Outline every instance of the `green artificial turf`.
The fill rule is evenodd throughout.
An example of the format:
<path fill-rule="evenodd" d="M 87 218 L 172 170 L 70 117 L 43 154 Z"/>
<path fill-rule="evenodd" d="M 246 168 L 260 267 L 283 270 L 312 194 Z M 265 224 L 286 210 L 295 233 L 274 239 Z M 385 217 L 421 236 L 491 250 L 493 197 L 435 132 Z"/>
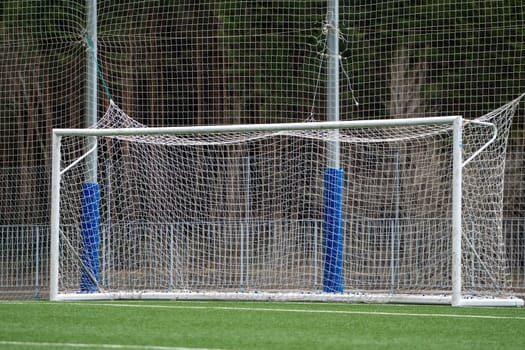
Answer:
<path fill-rule="evenodd" d="M 388 305 L 256 302 L 199 302 L 165 301 L 161 302 L 122 301 L 118 302 L 88 302 L 66 303 L 36 302 L 0 302 L 0 349 L 103 349 L 107 348 L 157 350 L 180 348 L 195 349 L 444 349 L 525 349 L 525 309 L 511 308 L 456 308 L 441 306 Z"/>

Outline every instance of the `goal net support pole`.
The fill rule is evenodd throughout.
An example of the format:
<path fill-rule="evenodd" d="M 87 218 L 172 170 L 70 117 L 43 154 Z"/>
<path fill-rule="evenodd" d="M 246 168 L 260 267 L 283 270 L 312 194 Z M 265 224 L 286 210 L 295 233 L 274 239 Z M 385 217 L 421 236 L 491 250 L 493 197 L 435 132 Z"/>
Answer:
<path fill-rule="evenodd" d="M 98 166 L 97 155 L 97 141 L 96 137 L 89 137 L 87 140 L 89 150 L 95 150 L 86 155 L 86 159 L 89 170 L 86 174 L 85 182 L 82 187 L 82 217 L 81 221 L 82 233 L 82 249 L 81 253 L 82 259 L 82 266 L 80 280 L 81 292 L 96 292 L 99 279 L 99 254 L 98 250 L 99 244 L 99 224 L 100 220 L 99 215 L 100 187 L 97 182 L 97 170 Z M 87 18 L 86 38 L 88 42 L 88 49 L 86 52 L 86 117 L 85 124 L 87 128 L 93 127 L 97 123 L 98 95 L 98 82 L 97 77 L 98 67 L 97 56 L 98 52 L 97 47 L 98 36 L 97 29 L 97 0 L 86 0 Z"/>
<path fill-rule="evenodd" d="M 343 210 L 342 206 L 343 196 L 343 171 L 340 167 L 340 152 L 339 133 L 338 129 L 331 131 L 331 138 L 327 143 L 327 166 L 324 177 L 324 211 L 323 242 L 325 250 L 325 260 L 323 280 L 323 291 L 333 293 L 343 293 L 343 270 L 342 266 L 343 256 Z M 327 39 L 327 121 L 339 121 L 339 77 L 338 8 L 338 0 L 328 0 L 327 7 L 327 22 L 325 26 Z"/>

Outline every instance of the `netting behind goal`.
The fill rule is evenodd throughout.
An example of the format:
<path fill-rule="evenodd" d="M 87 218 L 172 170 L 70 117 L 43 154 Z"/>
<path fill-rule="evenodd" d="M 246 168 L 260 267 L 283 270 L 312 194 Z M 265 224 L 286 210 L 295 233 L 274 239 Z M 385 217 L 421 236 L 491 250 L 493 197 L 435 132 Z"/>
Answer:
<path fill-rule="evenodd" d="M 108 105 L 107 87 L 114 101 L 136 120 L 151 127 L 191 125 L 213 125 L 322 121 L 326 120 L 327 86 L 329 56 L 339 59 L 340 104 L 341 120 L 354 120 L 459 115 L 472 120 L 525 93 L 525 52 L 524 48 L 525 1 L 473 1 L 445 0 L 423 1 L 388 0 L 376 1 L 339 1 L 339 26 L 329 25 L 334 18 L 326 0 L 276 1 L 232 0 L 167 1 L 149 0 L 93 0 L 67 1 L 1 0 L 0 7 L 0 245 L 0 299 L 47 297 L 49 289 L 49 228 L 51 168 L 51 129 L 56 128 L 81 128 L 93 125 L 95 119 L 103 115 Z M 505 169 L 504 229 L 507 239 L 507 253 L 512 261 L 513 289 L 523 294 L 525 290 L 524 255 L 525 219 L 525 117 L 523 109 L 516 112 Z M 339 55 L 329 55 L 327 35 L 337 33 L 339 38 Z M 97 76 L 94 57 L 104 81 Z"/>
<path fill-rule="evenodd" d="M 327 217 L 331 212 L 326 210 L 327 143 L 334 141 L 334 132 L 327 130 L 267 131 L 251 132 L 148 135 L 148 131 L 113 104 L 99 124 L 99 129 L 128 128 L 127 135 L 98 136 L 98 184 L 86 184 L 88 136 L 61 136 L 60 227 L 57 286 L 58 296 L 144 297 L 148 295 L 172 297 L 186 292 L 197 298 L 202 293 L 234 293 L 236 298 L 292 293 L 313 298 L 333 293 L 322 293 L 327 281 L 326 267 L 332 243 L 326 239 Z M 452 234 L 453 130 L 450 124 L 440 125 L 340 129 L 339 134 L 343 177 L 342 208 L 342 284 L 346 295 L 415 295 L 450 296 L 452 285 Z M 513 104 L 481 119 L 493 124 L 465 123 L 463 130 L 463 157 L 476 156 L 463 167 L 463 249 L 461 275 L 464 295 L 508 296 L 506 264 L 501 225 L 503 174 L 506 141 Z M 496 140 L 482 150 L 494 136 Z"/>

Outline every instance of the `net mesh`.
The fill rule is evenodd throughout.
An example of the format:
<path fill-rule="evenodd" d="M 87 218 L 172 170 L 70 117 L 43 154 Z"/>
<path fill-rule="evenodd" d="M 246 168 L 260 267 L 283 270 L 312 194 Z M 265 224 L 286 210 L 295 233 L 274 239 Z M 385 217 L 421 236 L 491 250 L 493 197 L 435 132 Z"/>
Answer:
<path fill-rule="evenodd" d="M 98 137 L 98 182 L 100 186 L 100 240 L 96 248 L 100 265 L 97 269 L 96 290 L 100 292 L 253 291 L 320 292 L 324 285 L 323 272 L 327 251 L 325 208 L 325 180 L 327 143 L 333 139 L 332 131 L 297 131 L 163 135 L 143 135 Z M 343 219 L 344 244 L 343 281 L 345 292 L 362 293 L 448 294 L 451 290 L 452 234 L 452 126 L 444 125 L 340 130 L 341 162 L 344 172 Z M 464 292 L 470 295 L 509 295 L 509 284 L 502 228 L 503 168 L 506 144 L 514 103 L 480 119 L 497 125 L 497 136 L 491 126 L 467 122 L 464 129 L 464 156 L 466 160 L 496 135 L 496 140 L 465 166 L 463 178 L 463 278 Z M 62 176 L 61 199 L 60 293 L 75 293 L 81 290 L 82 274 L 86 267 L 85 253 L 92 250 L 83 237 L 86 204 L 82 196 L 88 165 L 84 162 L 74 163 L 86 152 L 86 138 L 64 135 L 62 143 L 62 167 L 67 169 Z M 112 103 L 110 108 L 99 123 L 98 128 L 144 128 Z"/>
<path fill-rule="evenodd" d="M 65 1 L 3 0 L 0 4 L 0 172 L 0 235 L 3 240 L 0 269 L 0 295 L 32 296 L 48 289 L 48 265 L 51 158 L 51 130 L 56 127 L 77 128 L 87 126 L 87 95 L 96 94 L 98 117 L 103 115 L 109 103 L 102 80 L 98 77 L 98 91 L 87 85 L 87 60 L 95 54 L 98 67 L 115 102 L 140 123 L 151 126 L 208 125 L 248 123 L 299 122 L 307 120 L 326 121 L 327 42 L 328 21 L 327 2 L 316 0 L 289 1 L 209 0 L 192 1 L 122 0 Z M 428 3 L 385 0 L 381 1 L 339 1 L 340 112 L 342 120 L 358 120 L 453 115 L 474 119 L 495 110 L 525 92 L 525 52 L 524 48 L 525 6 L 519 1 L 436 0 Z M 504 215 L 505 248 L 511 261 L 512 287 L 518 291 L 525 290 L 524 234 L 525 180 L 523 172 L 525 138 L 522 109 L 517 109 L 509 140 L 509 151 L 505 162 Z M 98 35 L 93 35 L 86 23 L 96 15 Z M 42 232 L 38 242 L 29 233 L 37 229 Z"/>

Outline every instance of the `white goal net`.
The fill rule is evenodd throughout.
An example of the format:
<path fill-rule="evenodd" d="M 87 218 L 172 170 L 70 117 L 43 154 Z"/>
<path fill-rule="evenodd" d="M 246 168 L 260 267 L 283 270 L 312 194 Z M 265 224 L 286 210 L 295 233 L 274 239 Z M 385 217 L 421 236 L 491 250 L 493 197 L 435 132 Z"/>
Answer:
<path fill-rule="evenodd" d="M 509 293 L 502 225 L 503 168 L 507 136 L 515 104 L 510 104 L 476 121 L 463 121 L 463 142 L 455 145 L 462 150 L 460 210 L 462 241 L 461 265 L 453 265 L 453 187 L 455 174 L 453 117 L 408 119 L 396 127 L 396 121 L 341 122 L 338 131 L 322 129 L 324 123 L 256 125 L 244 126 L 179 128 L 147 128 L 132 119 L 112 103 L 96 129 L 55 130 L 53 193 L 51 298 L 219 298 L 340 300 L 417 301 L 450 303 L 454 286 L 453 275 L 458 274 L 461 296 L 508 297 Z M 341 169 L 327 169 L 327 143 L 339 142 Z M 89 174 L 94 164 L 88 161 L 90 153 L 96 155 L 96 183 Z M 341 180 L 340 189 L 331 187 L 331 170 Z"/>

